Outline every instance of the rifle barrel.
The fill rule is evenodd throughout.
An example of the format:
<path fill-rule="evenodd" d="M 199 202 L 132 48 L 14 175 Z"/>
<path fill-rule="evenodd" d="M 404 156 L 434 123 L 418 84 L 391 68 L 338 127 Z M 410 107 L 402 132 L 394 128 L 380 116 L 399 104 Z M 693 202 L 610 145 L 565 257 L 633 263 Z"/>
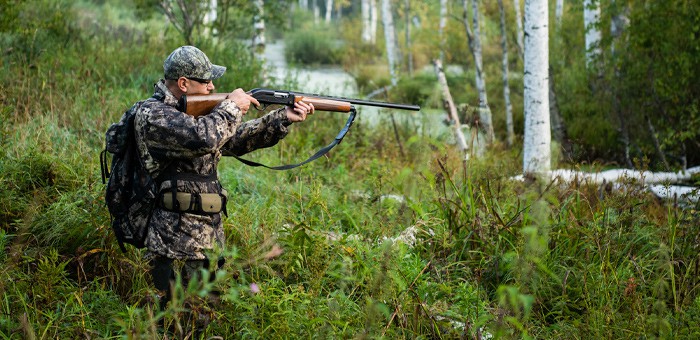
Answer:
<path fill-rule="evenodd" d="M 296 92 L 290 92 L 296 96 L 309 97 L 314 97 L 322 99 L 332 100 L 339 101 L 344 101 L 353 104 L 367 106 L 371 106 L 389 108 L 405 110 L 420 111 L 420 106 L 416 105 L 395 103 L 384 102 L 340 97 L 328 96 L 321 95 L 315 94 L 311 94 Z"/>

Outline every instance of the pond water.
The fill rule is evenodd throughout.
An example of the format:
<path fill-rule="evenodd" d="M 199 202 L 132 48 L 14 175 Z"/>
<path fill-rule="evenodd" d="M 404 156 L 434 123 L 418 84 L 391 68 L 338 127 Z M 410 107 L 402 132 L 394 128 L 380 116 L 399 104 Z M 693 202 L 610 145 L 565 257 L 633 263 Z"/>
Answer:
<path fill-rule="evenodd" d="M 280 41 L 266 43 L 264 56 L 267 64 L 270 69 L 269 76 L 279 79 L 294 77 L 297 81 L 297 88 L 290 89 L 298 92 L 315 93 L 330 96 L 364 99 L 358 95 L 358 91 L 354 78 L 338 66 L 302 67 L 291 67 L 284 58 L 284 44 Z M 435 137 L 446 136 L 451 138 L 451 130 L 442 122 L 446 115 L 440 110 L 422 110 L 418 112 L 398 110 L 390 110 L 367 106 L 358 106 L 358 116 L 355 124 L 391 124 L 391 116 L 393 115 L 395 122 L 399 125 L 415 131 L 415 133 Z"/>

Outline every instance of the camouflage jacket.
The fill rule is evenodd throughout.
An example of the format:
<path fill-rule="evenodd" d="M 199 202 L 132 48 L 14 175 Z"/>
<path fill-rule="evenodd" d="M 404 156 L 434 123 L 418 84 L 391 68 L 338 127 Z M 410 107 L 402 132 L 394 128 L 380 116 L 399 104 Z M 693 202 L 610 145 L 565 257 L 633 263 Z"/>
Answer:
<path fill-rule="evenodd" d="M 222 155 L 242 155 L 257 149 L 272 146 L 287 135 L 290 123 L 283 109 L 271 112 L 260 118 L 242 122 L 242 113 L 233 101 L 225 100 L 215 107 L 210 114 L 195 118 L 177 110 L 177 101 L 162 80 L 156 84 L 154 96 L 135 105 L 130 109 L 137 110 L 134 121 L 134 127 L 138 151 L 145 167 L 155 179 L 162 174 L 160 192 L 169 192 L 172 188 L 172 183 L 176 182 L 178 192 L 197 193 L 221 193 L 222 188 L 217 178 L 208 181 L 168 180 L 178 174 L 206 175 L 215 173 Z M 223 245 L 224 239 L 221 214 L 199 214 L 169 211 L 157 206 L 151 216 L 146 244 L 149 251 L 148 256 L 158 255 L 176 259 L 206 259 L 205 252 Z"/>

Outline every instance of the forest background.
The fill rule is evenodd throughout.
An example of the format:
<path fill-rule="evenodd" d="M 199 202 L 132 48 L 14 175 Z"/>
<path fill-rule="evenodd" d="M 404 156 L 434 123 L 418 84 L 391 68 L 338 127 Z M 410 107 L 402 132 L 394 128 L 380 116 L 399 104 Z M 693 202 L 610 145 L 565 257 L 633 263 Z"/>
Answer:
<path fill-rule="evenodd" d="M 465 158 L 451 134 L 425 135 L 417 124 L 395 121 L 392 116 L 444 114 L 443 96 L 431 61 L 439 58 L 446 66 L 447 82 L 469 136 L 480 136 L 479 99 L 467 29 L 475 14 L 470 1 L 437 2 L 387 1 L 393 11 L 399 57 L 391 75 L 381 23 L 374 42 L 363 42 L 360 1 L 334 1 L 326 23 L 326 1 L 265 1 L 263 12 L 251 1 L 219 0 L 217 20 L 201 26 L 208 1 L 189 9 L 198 13 L 191 31 L 175 24 L 183 15 L 173 1 L 139 0 L 122 1 L 0 0 L 1 78 L 0 85 L 0 262 L 0 335 L 3 339 L 72 338 L 158 338 L 160 319 L 178 335 L 187 339 L 186 314 L 209 319 L 203 338 L 640 338 L 697 338 L 700 332 L 698 203 L 677 198 L 659 199 L 633 180 L 620 185 L 513 179 L 522 172 L 523 98 L 523 62 L 514 2 L 504 3 L 514 138 L 509 144 L 503 91 L 500 10 L 496 1 L 479 1 L 478 13 L 485 80 L 495 137 L 482 153 Z M 120 251 L 110 229 L 97 157 L 104 146 L 104 132 L 131 104 L 150 95 L 165 56 L 177 46 L 193 42 L 230 70 L 216 85 L 220 90 L 266 86 L 293 89 L 299 84 L 293 73 L 273 79 L 250 45 L 264 18 L 267 40 L 285 40 L 288 61 L 309 67 L 330 63 L 341 65 L 355 80 L 360 96 L 390 86 L 380 99 L 422 105 L 421 113 L 385 113 L 378 124 L 357 124 L 339 147 L 322 159 L 290 172 L 275 172 L 246 167 L 234 160 L 224 160 L 218 171 L 231 196 L 224 228 L 227 234 L 226 265 L 211 285 L 182 287 L 166 312 L 154 310 L 155 293 L 147 278 L 148 267 L 141 250 Z M 578 1 L 550 2 L 550 81 L 567 135 L 552 146 L 552 167 L 595 171 L 619 167 L 641 170 L 679 171 L 700 164 L 699 123 L 700 3 L 692 0 L 656 1 L 601 0 L 585 3 L 600 7 L 600 20 L 593 27 L 602 32 L 592 60 L 585 40 L 584 5 Z M 332 139 L 346 118 L 319 112 L 276 147 L 249 155 L 260 162 L 278 164 L 297 161 Z M 216 306 L 204 298 L 214 289 L 223 293 Z M 168 4 L 175 5 L 173 21 L 163 15 Z M 683 184 L 697 185 L 698 177 L 692 177 Z"/>

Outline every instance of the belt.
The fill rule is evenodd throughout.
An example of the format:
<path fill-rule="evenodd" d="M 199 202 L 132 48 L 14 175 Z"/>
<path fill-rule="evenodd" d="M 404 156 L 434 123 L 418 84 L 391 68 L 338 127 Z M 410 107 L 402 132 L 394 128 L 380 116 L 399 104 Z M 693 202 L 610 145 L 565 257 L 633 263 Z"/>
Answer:
<path fill-rule="evenodd" d="M 222 190 L 221 194 L 215 193 L 204 193 L 166 192 L 162 193 L 162 207 L 167 210 L 185 212 L 211 214 L 223 212 L 226 214 L 226 210 L 227 194 L 226 190 Z"/>

